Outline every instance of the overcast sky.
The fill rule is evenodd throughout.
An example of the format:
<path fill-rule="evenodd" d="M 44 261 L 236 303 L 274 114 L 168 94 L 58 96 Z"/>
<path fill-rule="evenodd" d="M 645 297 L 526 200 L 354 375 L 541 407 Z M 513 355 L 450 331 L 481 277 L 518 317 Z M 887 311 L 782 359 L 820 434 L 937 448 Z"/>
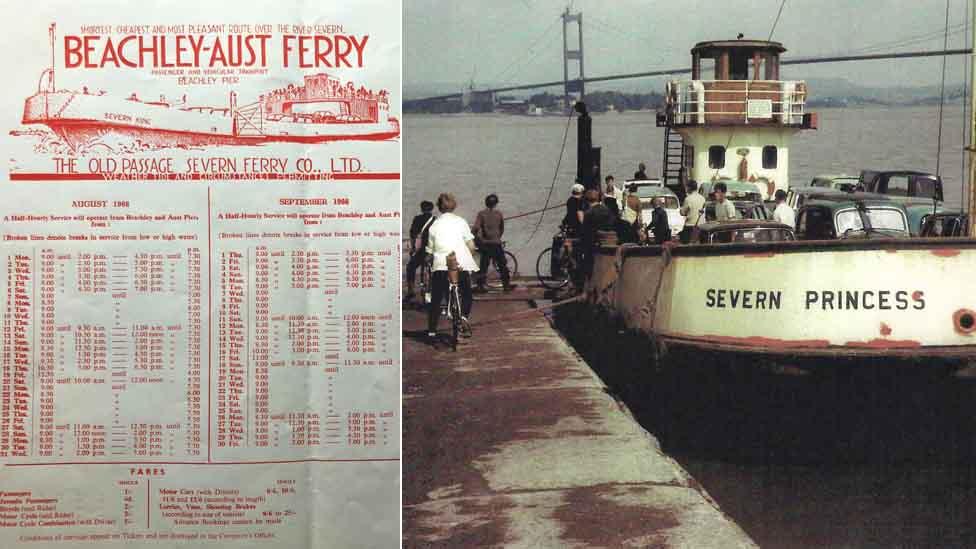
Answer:
<path fill-rule="evenodd" d="M 432 84 L 459 85 L 473 79 L 477 85 L 558 80 L 562 78 L 560 13 L 571 3 L 567 0 L 404 0 L 404 83 L 406 95 Z M 690 48 L 697 41 L 732 38 L 741 32 L 748 38 L 767 39 L 781 0 L 673 0 L 668 2 L 643 0 L 575 0 L 572 10 L 583 12 L 586 76 L 593 76 L 690 66 Z M 787 47 L 786 57 L 901 51 L 942 48 L 946 0 L 787 0 L 772 38 Z M 935 58 L 807 65 L 783 68 L 786 79 L 843 78 L 870 86 L 940 84 L 942 60 Z M 966 0 L 950 0 L 950 23 L 949 49 L 965 45 Z M 947 82 L 963 82 L 964 56 L 948 59 Z M 625 86 L 638 90 L 649 86 L 646 80 L 634 80 Z"/>

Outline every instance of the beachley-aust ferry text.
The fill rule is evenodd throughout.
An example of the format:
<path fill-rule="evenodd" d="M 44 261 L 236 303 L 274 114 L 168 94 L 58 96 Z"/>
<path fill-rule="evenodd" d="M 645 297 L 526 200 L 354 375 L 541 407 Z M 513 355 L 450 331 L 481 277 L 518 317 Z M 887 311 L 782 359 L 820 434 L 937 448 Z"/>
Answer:
<path fill-rule="evenodd" d="M 278 55 L 283 67 L 316 68 L 363 67 L 365 47 L 370 35 L 335 34 L 331 35 L 305 35 L 285 34 L 280 37 L 280 54 L 269 51 L 272 34 L 211 35 L 199 34 L 180 34 L 176 35 L 128 35 L 117 37 L 94 35 L 64 35 L 64 68 L 162 68 L 267 67 L 270 59 Z"/>

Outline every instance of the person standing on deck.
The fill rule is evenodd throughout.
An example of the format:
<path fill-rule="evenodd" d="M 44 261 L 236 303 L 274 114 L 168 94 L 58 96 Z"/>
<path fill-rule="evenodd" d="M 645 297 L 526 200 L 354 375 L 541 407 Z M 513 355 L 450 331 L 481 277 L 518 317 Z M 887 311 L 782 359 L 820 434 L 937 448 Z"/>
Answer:
<path fill-rule="evenodd" d="M 594 252 L 599 243 L 598 230 L 613 230 L 611 211 L 600 201 L 600 192 L 594 188 L 585 192 L 586 203 L 590 206 L 587 210 L 583 221 L 579 255 L 581 268 L 576 271 L 576 278 L 574 282 L 577 291 L 581 291 L 586 278 L 591 275 L 594 261 Z"/>
<path fill-rule="evenodd" d="M 502 214 L 496 207 L 499 201 L 497 195 L 491 194 L 484 199 L 486 208 L 477 214 L 473 232 L 480 252 L 480 267 L 477 291 L 486 292 L 487 269 L 490 261 L 494 262 L 501 276 L 505 292 L 512 290 L 507 263 L 502 242 L 502 236 L 504 232 L 504 218 Z"/>
<path fill-rule="evenodd" d="M 608 175 L 605 179 L 606 185 L 603 203 L 610 211 L 614 218 L 619 217 L 622 200 L 622 190 L 618 188 L 614 185 L 614 179 L 612 175 Z"/>
<path fill-rule="evenodd" d="M 727 190 L 727 185 L 723 182 L 719 182 L 714 185 L 714 193 L 716 198 L 715 209 L 716 221 L 724 221 L 737 219 L 738 215 L 734 204 L 726 198 Z"/>
<path fill-rule="evenodd" d="M 583 185 L 576 183 L 571 187 L 571 195 L 566 202 L 566 212 L 563 220 L 563 224 L 568 238 L 574 238 L 578 236 L 583 220 L 585 209 L 585 204 L 583 200 L 583 193 L 584 189 Z"/>
<path fill-rule="evenodd" d="M 672 235 L 667 214 L 663 207 L 664 201 L 664 197 L 657 197 L 653 199 L 653 207 L 651 223 L 651 231 L 654 236 L 654 243 L 660 245 L 671 240 Z"/>
<path fill-rule="evenodd" d="M 420 203 L 421 213 L 413 218 L 409 232 L 410 240 L 410 259 L 407 266 L 407 283 L 408 289 L 406 297 L 409 301 L 414 295 L 414 284 L 417 270 L 427 258 L 426 249 L 429 228 L 436 218 L 432 213 L 434 206 L 432 202 L 425 200 Z"/>
<path fill-rule="evenodd" d="M 705 199 L 698 191 L 698 183 L 694 180 L 688 180 L 686 186 L 687 192 L 680 214 L 685 217 L 685 223 L 680 235 L 680 240 L 684 245 L 691 241 L 694 230 L 699 224 L 704 213 L 705 203 Z"/>
<path fill-rule="evenodd" d="M 795 214 L 793 209 L 786 203 L 787 194 L 783 189 L 778 189 L 775 193 L 776 207 L 773 213 L 773 218 L 774 220 L 785 224 L 795 229 Z"/>
<path fill-rule="evenodd" d="M 447 297 L 449 286 L 447 258 L 451 253 L 455 254 L 460 268 L 459 285 L 461 301 L 463 336 L 470 336 L 468 321 L 473 303 L 473 299 L 470 274 L 478 269 L 472 255 L 474 248 L 474 237 L 466 220 L 453 213 L 458 203 L 451 193 L 441 193 L 437 200 L 437 205 L 442 214 L 430 227 L 426 252 L 433 255 L 432 277 L 432 297 L 428 314 L 428 326 L 427 337 L 432 338 L 436 337 L 437 325 L 441 313 L 440 306 L 442 300 Z"/>
<path fill-rule="evenodd" d="M 638 166 L 638 170 L 634 173 L 633 180 L 647 180 L 648 178 L 646 171 L 646 167 L 644 163 L 640 162 Z"/>

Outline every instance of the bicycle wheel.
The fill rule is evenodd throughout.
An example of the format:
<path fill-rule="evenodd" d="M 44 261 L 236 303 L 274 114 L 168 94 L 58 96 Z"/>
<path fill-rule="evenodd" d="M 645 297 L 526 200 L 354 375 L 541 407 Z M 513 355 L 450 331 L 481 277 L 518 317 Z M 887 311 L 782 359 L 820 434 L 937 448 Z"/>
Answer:
<path fill-rule="evenodd" d="M 549 247 L 539 255 L 536 265 L 537 276 L 541 284 L 548 289 L 557 290 L 562 288 L 570 282 L 569 270 L 565 268 L 565 261 L 561 257 L 555 273 L 553 271 L 553 248 Z"/>
<path fill-rule="evenodd" d="M 508 264 L 510 279 L 516 279 L 519 275 L 519 268 L 518 261 L 515 255 L 510 252 L 506 251 L 505 253 Z"/>
<path fill-rule="evenodd" d="M 452 329 L 452 350 L 456 352 L 458 344 L 462 321 L 462 317 L 460 303 L 460 298 L 457 286 L 451 288 L 449 300 L 449 316 L 451 317 Z"/>

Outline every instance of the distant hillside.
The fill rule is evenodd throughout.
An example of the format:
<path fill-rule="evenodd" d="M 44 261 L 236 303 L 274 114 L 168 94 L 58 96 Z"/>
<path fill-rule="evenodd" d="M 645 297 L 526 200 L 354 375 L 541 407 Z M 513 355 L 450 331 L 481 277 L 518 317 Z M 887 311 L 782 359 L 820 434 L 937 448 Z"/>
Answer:
<path fill-rule="evenodd" d="M 940 85 L 930 85 L 913 87 L 903 86 L 866 86 L 841 78 L 816 78 L 807 80 L 810 92 L 810 106 L 843 106 L 869 104 L 903 106 L 939 103 Z M 588 95 L 599 97 L 601 102 L 610 98 L 606 96 L 600 96 L 601 92 L 613 92 L 630 95 L 660 94 L 664 89 L 666 78 L 649 78 L 629 81 L 621 81 L 588 85 Z M 404 83 L 404 98 L 408 100 L 431 96 L 459 93 L 469 84 L 445 82 L 428 82 L 416 84 Z M 946 101 L 959 101 L 963 96 L 963 86 L 960 82 L 946 85 Z M 522 93 L 511 93 L 516 97 L 527 99 L 539 91 L 527 91 Z M 476 83 L 476 90 L 494 86 L 483 83 Z"/>

